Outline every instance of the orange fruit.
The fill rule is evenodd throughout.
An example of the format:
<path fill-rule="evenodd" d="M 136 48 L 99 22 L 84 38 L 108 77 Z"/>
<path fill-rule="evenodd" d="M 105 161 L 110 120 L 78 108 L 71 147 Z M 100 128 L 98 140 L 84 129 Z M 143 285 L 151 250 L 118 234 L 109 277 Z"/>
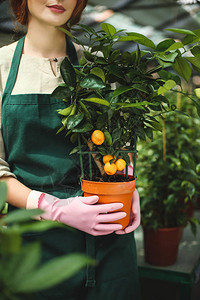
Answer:
<path fill-rule="evenodd" d="M 103 144 L 103 143 L 105 139 L 104 133 L 103 132 L 99 130 L 96 130 L 92 133 L 91 138 L 92 142 L 96 145 L 100 145 Z"/>
<path fill-rule="evenodd" d="M 115 163 L 118 171 L 122 171 L 126 166 L 126 164 L 125 160 L 122 159 L 118 159 Z"/>
<path fill-rule="evenodd" d="M 105 164 L 114 158 L 112 157 L 114 156 L 108 155 L 104 155 L 103 158 L 103 163 Z"/>
<path fill-rule="evenodd" d="M 116 167 L 115 163 L 110 164 L 110 162 L 107 162 L 104 167 L 104 170 L 107 175 L 114 175 L 117 171 L 117 165 Z"/>

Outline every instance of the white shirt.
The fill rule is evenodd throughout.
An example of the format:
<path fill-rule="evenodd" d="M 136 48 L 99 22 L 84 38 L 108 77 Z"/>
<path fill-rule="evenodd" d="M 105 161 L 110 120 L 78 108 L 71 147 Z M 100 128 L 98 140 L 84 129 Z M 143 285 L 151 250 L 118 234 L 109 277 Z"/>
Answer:
<path fill-rule="evenodd" d="M 30 94 L 34 93 L 38 94 L 51 94 L 58 85 L 63 82 L 60 72 L 60 66 L 62 61 L 65 57 L 58 58 L 58 62 L 56 64 L 56 75 L 54 75 L 49 58 L 44 58 L 34 57 L 23 54 L 22 55 L 16 82 L 12 92 L 13 95 L 18 94 Z M 5 156 L 4 143 L 1 132 L 1 102 L 3 93 L 5 88 L 11 65 L 12 60 L 17 43 L 17 42 L 0 48 L 0 177 L 5 176 L 16 176 L 10 171 L 9 164 L 5 160 Z M 83 49 L 77 45 L 75 46 L 79 60 L 83 53 Z"/>

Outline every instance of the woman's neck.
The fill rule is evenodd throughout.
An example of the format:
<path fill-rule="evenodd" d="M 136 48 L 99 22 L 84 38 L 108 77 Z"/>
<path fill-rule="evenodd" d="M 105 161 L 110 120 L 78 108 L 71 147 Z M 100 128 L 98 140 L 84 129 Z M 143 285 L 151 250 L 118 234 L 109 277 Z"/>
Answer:
<path fill-rule="evenodd" d="M 62 57 L 67 55 L 66 42 L 65 34 L 55 27 L 51 26 L 41 26 L 37 24 L 31 24 L 33 23 L 29 24 L 27 34 L 25 40 L 23 53 L 32 56 L 40 57 L 53 58 Z"/>

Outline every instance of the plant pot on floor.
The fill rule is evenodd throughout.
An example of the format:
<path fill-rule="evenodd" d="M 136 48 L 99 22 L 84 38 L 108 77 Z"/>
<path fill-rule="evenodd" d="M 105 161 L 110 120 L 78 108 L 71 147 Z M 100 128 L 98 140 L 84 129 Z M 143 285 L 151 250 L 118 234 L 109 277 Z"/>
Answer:
<path fill-rule="evenodd" d="M 178 249 L 180 241 L 182 235 L 183 227 L 174 227 L 172 228 L 159 228 L 158 230 L 154 231 L 153 229 L 149 229 L 143 228 L 144 238 L 145 261 L 153 265 L 158 266 L 167 266 L 172 265 L 176 262 L 178 254 Z"/>
<path fill-rule="evenodd" d="M 118 211 L 123 211 L 127 214 L 125 218 L 112 222 L 113 223 L 117 223 L 122 225 L 123 229 L 128 226 L 130 218 L 130 215 L 132 203 L 132 196 L 135 189 L 135 180 L 130 181 L 126 182 L 99 182 L 83 180 L 83 178 L 81 182 L 81 187 L 84 193 L 84 197 L 95 195 L 99 196 L 99 200 L 98 203 L 103 204 L 118 202 L 123 203 L 123 208 Z"/>

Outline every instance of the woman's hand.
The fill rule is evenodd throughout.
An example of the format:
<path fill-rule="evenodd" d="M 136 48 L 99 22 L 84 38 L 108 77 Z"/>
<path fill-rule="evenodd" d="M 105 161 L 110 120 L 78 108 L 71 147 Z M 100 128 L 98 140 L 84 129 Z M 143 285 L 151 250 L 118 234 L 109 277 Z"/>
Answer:
<path fill-rule="evenodd" d="M 118 230 L 114 233 L 119 234 L 127 234 L 135 230 L 140 224 L 140 200 L 139 195 L 137 189 L 135 189 L 134 193 L 133 191 L 132 203 L 132 207 L 130 217 L 130 221 L 128 226 L 123 230 Z"/>
<path fill-rule="evenodd" d="M 113 212 L 123 207 L 123 203 L 101 204 L 97 204 L 98 200 L 98 196 L 84 197 L 75 197 L 64 199 L 60 199 L 48 194 L 42 193 L 39 200 L 38 205 L 39 208 L 45 211 L 41 216 L 41 219 L 52 220 L 58 221 L 65 224 L 73 227 L 90 234 L 96 236 L 105 235 L 110 234 L 121 229 L 123 225 L 112 223 L 107 224 L 107 222 L 112 222 L 124 218 L 127 214 L 124 212 Z"/>

